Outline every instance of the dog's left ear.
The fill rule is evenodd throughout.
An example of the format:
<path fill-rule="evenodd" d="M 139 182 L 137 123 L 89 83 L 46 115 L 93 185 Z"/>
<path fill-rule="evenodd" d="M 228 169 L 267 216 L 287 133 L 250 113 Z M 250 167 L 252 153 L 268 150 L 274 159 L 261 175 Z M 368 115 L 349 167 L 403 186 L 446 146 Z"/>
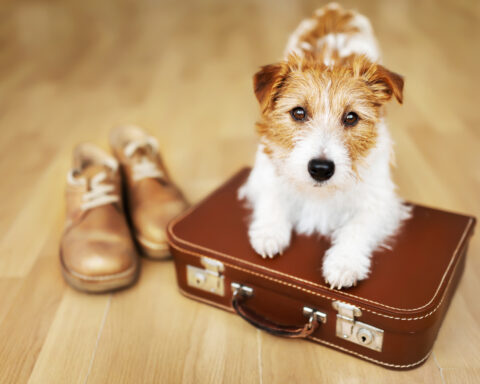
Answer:
<path fill-rule="evenodd" d="M 392 98 L 392 94 L 401 105 L 403 101 L 403 93 L 404 81 L 402 76 L 387 69 L 383 66 L 378 64 L 374 64 L 365 69 L 364 76 L 367 83 L 382 104 L 386 102 Z"/>
<path fill-rule="evenodd" d="M 276 98 L 280 93 L 283 82 L 288 71 L 288 67 L 286 63 L 280 63 L 263 66 L 253 77 L 254 91 L 263 113 L 274 107 L 273 106 Z"/>

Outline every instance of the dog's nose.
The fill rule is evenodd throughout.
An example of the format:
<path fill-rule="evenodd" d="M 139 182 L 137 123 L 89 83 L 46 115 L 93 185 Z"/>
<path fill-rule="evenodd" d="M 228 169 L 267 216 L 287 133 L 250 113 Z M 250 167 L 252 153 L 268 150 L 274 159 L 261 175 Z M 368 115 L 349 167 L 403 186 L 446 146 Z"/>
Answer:
<path fill-rule="evenodd" d="M 335 169 L 335 165 L 333 161 L 322 159 L 311 159 L 308 164 L 308 171 L 312 178 L 318 181 L 324 181 L 329 179 L 333 176 Z"/>

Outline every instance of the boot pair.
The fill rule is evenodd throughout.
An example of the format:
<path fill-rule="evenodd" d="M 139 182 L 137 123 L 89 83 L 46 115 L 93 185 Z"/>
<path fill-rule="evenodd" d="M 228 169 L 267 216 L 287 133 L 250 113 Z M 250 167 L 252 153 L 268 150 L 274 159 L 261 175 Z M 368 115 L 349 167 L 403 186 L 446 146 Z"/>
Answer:
<path fill-rule="evenodd" d="M 60 255 L 62 271 L 67 282 L 75 288 L 90 292 L 102 292 L 126 287 L 136 280 L 139 270 L 139 262 L 135 242 L 144 256 L 156 259 L 167 258 L 169 254 L 165 231 L 168 221 L 186 209 L 187 204 L 183 196 L 170 179 L 159 155 L 157 141 L 137 127 L 121 127 L 113 130 L 110 136 L 110 144 L 115 157 L 111 156 L 92 144 L 80 144 L 75 148 L 73 156 L 73 167 L 67 175 L 66 200 L 67 207 L 65 228 L 60 247 Z"/>

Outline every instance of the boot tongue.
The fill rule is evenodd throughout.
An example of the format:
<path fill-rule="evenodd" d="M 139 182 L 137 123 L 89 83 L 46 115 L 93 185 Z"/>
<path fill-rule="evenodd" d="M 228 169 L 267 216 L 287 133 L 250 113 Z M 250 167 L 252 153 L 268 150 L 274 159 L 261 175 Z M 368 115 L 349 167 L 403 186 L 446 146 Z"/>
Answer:
<path fill-rule="evenodd" d="M 129 158 L 135 161 L 136 162 L 140 161 L 144 158 L 152 159 L 153 157 L 153 153 L 152 148 L 148 145 L 144 145 L 136 148 L 135 150 Z"/>
<path fill-rule="evenodd" d="M 141 140 L 133 140 L 127 143 L 123 148 L 124 155 L 128 158 L 135 160 L 140 160 L 145 157 L 149 158 L 153 158 L 155 154 L 157 148 L 156 143 L 152 138 L 146 138 Z"/>
<path fill-rule="evenodd" d="M 108 183 L 113 180 L 113 170 L 109 166 L 101 164 L 88 164 L 84 165 L 82 169 L 77 171 L 75 175 L 76 178 L 85 180 L 89 190 L 92 186 L 92 182 L 96 181 L 109 184 Z M 101 180 L 98 179 L 101 178 Z"/>
<path fill-rule="evenodd" d="M 96 176 L 98 174 L 102 172 L 109 173 L 109 168 L 104 165 L 96 164 L 89 164 L 80 171 L 78 176 L 90 180 Z"/>

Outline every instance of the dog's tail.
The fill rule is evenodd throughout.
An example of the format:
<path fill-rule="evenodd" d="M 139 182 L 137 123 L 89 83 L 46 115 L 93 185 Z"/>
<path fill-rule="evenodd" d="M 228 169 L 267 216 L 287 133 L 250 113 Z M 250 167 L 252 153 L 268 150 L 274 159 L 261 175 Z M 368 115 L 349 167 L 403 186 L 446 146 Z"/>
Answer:
<path fill-rule="evenodd" d="M 333 65 L 338 60 L 356 54 L 363 54 L 374 62 L 380 62 L 380 55 L 377 43 L 373 33 L 373 29 L 368 19 L 364 16 L 352 10 L 346 10 L 336 3 L 330 3 L 322 8 L 316 10 L 311 18 L 303 20 L 290 37 L 284 53 L 285 58 L 292 54 L 302 57 L 307 54 L 322 62 L 326 65 Z"/>

